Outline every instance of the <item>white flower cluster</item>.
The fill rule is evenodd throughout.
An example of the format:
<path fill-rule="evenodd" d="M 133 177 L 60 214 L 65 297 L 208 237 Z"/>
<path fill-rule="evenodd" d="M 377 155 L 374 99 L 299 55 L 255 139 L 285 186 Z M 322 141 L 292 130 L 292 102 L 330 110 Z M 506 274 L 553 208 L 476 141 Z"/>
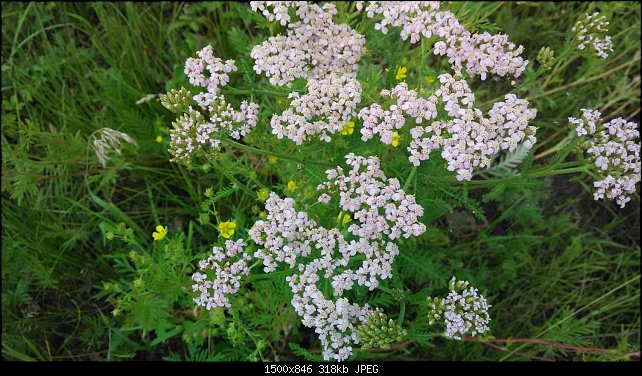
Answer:
<path fill-rule="evenodd" d="M 318 190 L 323 192 L 318 201 L 326 203 L 331 199 L 327 192 L 339 192 L 341 208 L 359 222 L 349 226 L 348 230 L 356 239 L 348 240 L 337 228 L 327 229 L 319 225 L 304 212 L 294 210 L 294 202 L 291 198 L 282 199 L 272 192 L 265 205 L 267 216 L 264 221 L 258 221 L 249 232 L 252 239 L 261 247 L 253 256 L 263 260 L 265 272 L 275 271 L 278 262 L 286 263 L 290 268 L 297 268 L 299 273 L 287 278 L 293 293 L 292 304 L 306 326 L 314 328 L 322 343 L 324 359 L 345 360 L 352 352 L 352 345 L 358 342 L 356 326 L 364 321 L 372 312 L 368 307 L 350 303 L 341 295 L 354 287 L 355 282 L 372 290 L 378 286 L 380 279 L 391 278 L 392 264 L 399 252 L 398 247 L 391 241 L 397 238 L 422 235 L 426 226 L 418 222 L 418 218 L 423 215 L 423 208 L 416 203 L 414 196 L 405 194 L 397 179 L 387 179 L 380 168 L 379 160 L 375 157 L 366 158 L 349 154 L 346 158 L 351 169 L 347 176 L 340 167 L 326 171 L 328 181 L 319 185 Z M 331 282 L 332 292 L 337 300 L 330 299 L 317 287 L 321 277 Z M 351 259 L 360 254 L 364 259 L 355 271 L 348 267 Z"/>
<path fill-rule="evenodd" d="M 233 60 L 228 60 L 224 63 L 219 59 L 213 56 L 212 46 L 208 46 L 197 52 L 198 58 L 190 58 L 186 61 L 185 72 L 188 76 L 191 84 L 204 87 L 208 91 L 192 96 L 200 110 L 194 109 L 190 103 L 192 93 L 183 89 L 179 92 L 169 93 L 163 99 L 163 104 L 169 109 L 173 111 L 177 108 L 186 108 L 186 112 L 177 118 L 170 133 L 170 153 L 175 157 L 171 160 L 182 160 L 189 161 L 196 151 L 205 146 L 209 147 L 216 151 L 220 147 L 222 135 L 226 134 L 235 139 L 239 139 L 251 131 L 258 121 L 258 104 L 251 102 L 243 101 L 239 110 L 234 109 L 219 92 L 221 87 L 225 86 L 229 81 L 228 73 L 237 70 Z M 203 74 L 207 71 L 208 75 Z"/>
<path fill-rule="evenodd" d="M 219 92 L 219 87 L 225 86 L 229 81 L 228 73 L 237 70 L 234 60 L 228 60 L 224 62 L 219 58 L 215 57 L 212 46 L 209 45 L 197 52 L 198 58 L 189 58 L 186 60 L 184 72 L 189 78 L 189 82 L 193 85 L 207 88 L 208 93 L 215 95 Z M 209 74 L 208 78 L 204 73 L 205 69 Z"/>
<path fill-rule="evenodd" d="M 287 2 L 288 6 L 296 7 L 296 13 L 300 21 L 292 23 L 288 23 L 286 35 L 272 36 L 264 43 L 254 47 L 250 55 L 255 61 L 254 70 L 260 75 L 263 71 L 269 77 L 271 84 L 281 86 L 286 85 L 290 87 L 295 78 L 310 78 L 321 79 L 330 74 L 356 76 L 357 64 L 365 50 L 365 38 L 347 25 L 334 23 L 332 18 L 337 12 L 335 4 L 326 3 L 322 6 L 305 2 Z M 274 8 L 278 9 L 283 23 L 285 8 L 285 4 L 280 4 Z M 261 5 L 256 1 L 252 9 L 261 10 Z"/>
<path fill-rule="evenodd" d="M 290 22 L 291 18 L 288 11 L 291 6 L 298 8 L 306 5 L 308 3 L 304 1 L 251 1 L 250 6 L 254 12 L 259 12 L 270 21 L 279 21 L 282 26 L 286 26 Z"/>
<path fill-rule="evenodd" d="M 590 49 L 600 58 L 607 58 L 610 52 L 613 52 L 611 37 L 607 35 L 609 22 L 607 21 L 605 16 L 600 16 L 600 12 L 595 12 L 592 14 L 586 14 L 584 18 L 576 23 L 572 30 L 575 34 L 575 35 L 579 50 Z"/>
<path fill-rule="evenodd" d="M 388 32 L 388 26 L 397 27 L 402 26 L 401 36 L 404 41 L 409 38 L 413 44 L 419 41 L 421 37 L 428 38 L 435 36 L 444 39 L 435 43 L 434 50 L 435 55 L 446 55 L 456 73 L 460 73 L 464 67 L 471 77 L 480 76 L 482 80 L 486 79 L 488 74 L 518 77 L 524 72 L 528 62 L 521 57 L 523 46 L 516 47 L 514 43 L 509 42 L 507 36 L 502 34 L 491 34 L 487 32 L 475 34 L 470 33 L 459 22 L 453 13 L 446 11 L 439 11 L 440 2 L 430 1 L 418 1 L 414 2 L 402 1 L 369 1 L 365 9 L 368 18 L 373 18 L 377 15 L 382 16 L 383 20 L 375 24 L 375 29 L 381 30 L 384 34 Z M 357 9 L 364 9 L 365 1 L 357 1 Z"/>
<path fill-rule="evenodd" d="M 273 132 L 279 138 L 287 137 L 299 145 L 314 135 L 329 143 L 331 135 L 342 130 L 343 126 L 356 114 L 356 106 L 360 102 L 362 89 L 356 78 L 357 64 L 365 50 L 365 38 L 345 24 L 335 24 L 331 18 L 337 13 L 335 5 L 328 3 L 321 6 L 304 2 L 256 2 L 252 6 L 253 10 L 263 12 L 270 20 L 277 19 L 288 26 L 287 34 L 283 36 L 270 37 L 268 41 L 253 48 L 251 55 L 255 60 L 254 70 L 258 73 L 265 72 L 273 85 L 286 85 L 290 87 L 294 78 L 307 78 L 307 94 L 292 93 L 289 97 L 293 100 L 289 108 L 280 115 L 275 114 L 271 121 Z M 294 6 L 300 21 L 291 23 L 287 14 L 288 6 Z M 269 12 L 268 6 L 272 6 L 275 13 Z"/>
<path fill-rule="evenodd" d="M 299 145 L 314 135 L 327 142 L 331 141 L 330 135 L 342 130 L 343 126 L 356 114 L 356 106 L 360 101 L 362 89 L 358 81 L 353 77 L 346 75 L 338 76 L 334 74 L 330 74 L 319 80 L 312 78 L 308 80 L 307 85 L 308 93 L 301 96 L 296 92 L 290 94 L 292 101 L 290 107 L 280 115 L 274 114 L 271 120 L 272 131 L 280 140 L 285 136 Z"/>
<path fill-rule="evenodd" d="M 454 276 L 449 283 L 450 291 L 446 298 L 428 298 L 429 306 L 429 321 L 432 323 L 437 320 L 443 320 L 445 327 L 444 336 L 458 340 L 469 333 L 472 336 L 486 332 L 490 330 L 488 325 L 491 319 L 488 310 L 491 306 L 487 302 L 485 298 L 480 294 L 476 288 L 469 287 L 469 281 L 456 281 Z"/>
<path fill-rule="evenodd" d="M 640 150 L 640 134 L 637 123 L 629 122 L 622 118 L 616 118 L 604 124 L 601 118 L 601 113 L 597 110 L 583 109 L 582 118 L 569 117 L 569 122 L 574 125 L 577 135 L 584 138 L 580 148 L 586 151 L 589 160 L 594 166 L 594 172 L 602 178 L 594 182 L 595 191 L 594 196 L 595 200 L 607 198 L 615 201 L 623 208 L 630 199 L 631 195 L 635 192 L 635 185 L 641 181 Z"/>
<path fill-rule="evenodd" d="M 247 263 L 251 260 L 251 256 L 244 252 L 243 248 L 245 244 L 242 238 L 236 241 L 228 240 L 225 243 L 225 248 L 213 247 L 212 254 L 206 259 L 199 261 L 199 272 L 193 273 L 192 278 L 195 283 L 192 287 L 194 292 L 199 292 L 201 296 L 193 299 L 198 306 L 204 306 L 207 310 L 218 307 L 232 307 L 227 296 L 235 293 L 239 290 L 241 277 L 249 274 L 250 271 Z M 207 270 L 212 270 L 215 274 L 215 280 L 208 279 Z"/>
<path fill-rule="evenodd" d="M 437 118 L 438 110 L 443 109 L 451 119 L 444 121 L 434 121 L 426 126 L 419 125 L 409 130 L 412 139 L 407 149 L 410 153 L 409 160 L 415 166 L 428 159 L 431 152 L 436 149 L 442 149 L 442 157 L 446 159 L 449 171 L 456 171 L 458 180 L 472 180 L 473 169 L 487 167 L 491 160 L 490 156 L 504 150 L 513 151 L 520 142 L 529 150 L 536 141 L 536 128 L 527 123 L 536 117 L 536 110 L 529 108 L 526 100 L 517 98 L 514 94 L 505 95 L 505 101 L 496 103 L 486 116 L 478 109 L 474 108 L 475 97 L 464 79 L 454 79 L 450 74 L 439 75 L 441 86 L 427 99 L 418 97 L 417 91 L 409 90 L 405 83 L 400 83 L 392 90 L 382 90 L 381 97 L 388 99 L 396 99 L 396 103 L 386 110 L 376 103 L 360 111 L 358 117 L 363 120 L 362 140 L 366 141 L 379 133 L 382 143 L 391 144 L 394 130 L 402 128 L 405 124 L 405 116 L 415 119 L 416 124 Z"/>

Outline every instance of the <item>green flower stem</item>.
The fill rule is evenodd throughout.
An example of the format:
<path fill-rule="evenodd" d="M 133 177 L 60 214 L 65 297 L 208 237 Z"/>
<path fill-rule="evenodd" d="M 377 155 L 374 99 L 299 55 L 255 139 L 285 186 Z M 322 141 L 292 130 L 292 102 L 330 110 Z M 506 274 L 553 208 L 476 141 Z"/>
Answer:
<path fill-rule="evenodd" d="M 290 270 L 286 270 L 278 272 L 264 273 L 266 274 L 251 275 L 246 278 L 247 281 L 252 281 L 270 278 L 277 276 L 284 276 L 288 275 L 293 274 L 298 270 L 295 269 L 288 269 Z"/>
<path fill-rule="evenodd" d="M 258 260 L 258 261 L 254 263 L 254 264 L 249 267 L 249 270 L 251 270 L 256 267 L 262 264 L 263 262 L 260 260 Z"/>
<path fill-rule="evenodd" d="M 503 182 L 511 180 L 515 180 L 525 178 L 536 178 L 580 172 L 587 172 L 590 166 L 583 166 L 577 167 L 558 169 L 560 170 L 553 170 L 545 169 L 533 172 L 529 174 L 522 176 L 517 176 L 501 179 L 491 179 L 472 181 L 467 182 L 467 183 L 478 187 L 482 187 L 492 185 Z M 471 189 L 475 189 L 472 186 Z"/>
<path fill-rule="evenodd" d="M 336 167 L 334 164 L 325 162 L 315 161 L 302 160 L 294 157 L 282 154 L 260 149 L 239 143 L 235 141 L 226 138 L 223 142 L 242 150 L 253 153 L 261 155 L 272 156 L 279 158 L 296 162 L 304 164 L 308 163 L 321 166 L 328 167 Z"/>
<path fill-rule="evenodd" d="M 232 175 L 226 172 L 224 168 L 217 162 L 212 160 L 212 164 L 220 171 L 230 180 L 235 184 L 241 189 L 247 193 L 252 197 L 256 198 L 257 196 L 255 192 L 242 183 Z"/>
<path fill-rule="evenodd" d="M 377 286 L 377 288 L 384 292 L 388 293 L 389 294 L 393 294 L 392 290 L 391 290 L 380 284 L 380 285 Z"/>
<path fill-rule="evenodd" d="M 413 167 L 409 175 L 404 184 L 403 189 L 404 193 L 408 189 L 413 179 L 416 174 L 417 170 L 417 166 L 413 166 Z"/>
<path fill-rule="evenodd" d="M 406 302 L 404 301 L 402 301 L 400 305 L 400 311 L 397 323 L 400 326 L 402 326 L 404 319 L 406 307 Z"/>
<path fill-rule="evenodd" d="M 247 89 L 241 89 L 230 87 L 229 86 L 224 89 L 226 90 L 230 90 L 234 94 L 260 94 L 276 96 L 286 97 L 290 94 L 288 93 L 283 93 L 272 91 L 267 90 Z"/>

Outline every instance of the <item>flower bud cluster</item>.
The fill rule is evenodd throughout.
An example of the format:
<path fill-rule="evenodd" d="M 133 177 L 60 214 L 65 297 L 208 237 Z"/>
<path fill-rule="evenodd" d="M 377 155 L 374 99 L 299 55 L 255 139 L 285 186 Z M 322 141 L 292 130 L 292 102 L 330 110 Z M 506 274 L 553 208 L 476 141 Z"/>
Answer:
<path fill-rule="evenodd" d="M 582 20 L 579 20 L 571 30 L 575 33 L 576 42 L 579 50 L 590 50 L 597 56 L 601 58 L 607 58 L 610 52 L 613 52 L 611 37 L 607 35 L 609 22 L 607 21 L 605 16 L 600 16 L 600 12 L 595 12 L 592 14 L 586 14 Z"/>
<path fill-rule="evenodd" d="M 359 340 L 363 349 L 376 348 L 389 349 L 391 344 L 402 342 L 407 335 L 407 331 L 386 316 L 381 309 L 377 308 L 365 321 L 357 327 L 357 331 Z"/>
<path fill-rule="evenodd" d="M 593 166 L 593 172 L 602 178 L 594 182 L 595 191 L 594 196 L 595 200 L 607 198 L 615 201 L 623 208 L 630 199 L 631 195 L 635 192 L 635 186 L 641 181 L 639 125 L 621 118 L 617 118 L 605 123 L 601 118 L 601 114 L 598 110 L 582 109 L 583 113 L 581 118 L 569 117 L 569 122 L 575 126 L 575 131 L 582 139 L 580 147 L 586 154 L 586 158 Z"/>
<path fill-rule="evenodd" d="M 208 310 L 218 307 L 231 307 L 228 296 L 236 293 L 239 290 L 241 277 L 248 275 L 250 271 L 247 263 L 251 260 L 251 256 L 243 251 L 244 244 L 243 238 L 236 241 L 228 240 L 225 243 L 225 248 L 217 247 L 213 247 L 212 254 L 206 259 L 199 261 L 199 271 L 193 274 L 192 278 L 195 283 L 192 287 L 193 292 L 200 293 L 200 296 L 193 299 L 198 306 L 203 306 Z M 213 280 L 208 277 L 207 272 L 208 270 L 213 272 L 214 276 Z"/>
<path fill-rule="evenodd" d="M 515 43 L 509 42 L 508 37 L 502 34 L 491 34 L 487 32 L 472 34 L 461 25 L 453 13 L 439 10 L 440 4 L 434 1 L 418 1 L 414 2 L 400 1 L 369 1 L 367 7 L 364 1 L 357 1 L 357 10 L 365 9 L 367 17 L 372 18 L 376 16 L 384 18 L 375 25 L 375 29 L 381 30 L 385 35 L 388 31 L 388 26 L 397 27 L 402 26 L 401 37 L 404 41 L 409 38 L 412 44 L 416 43 L 423 37 L 427 39 L 436 36 L 442 39 L 434 44 L 434 54 L 447 56 L 451 65 L 455 72 L 460 74 L 464 68 L 471 77 L 478 76 L 484 81 L 488 74 L 518 77 L 524 72 L 528 62 L 521 57 L 523 46 L 516 47 Z"/>

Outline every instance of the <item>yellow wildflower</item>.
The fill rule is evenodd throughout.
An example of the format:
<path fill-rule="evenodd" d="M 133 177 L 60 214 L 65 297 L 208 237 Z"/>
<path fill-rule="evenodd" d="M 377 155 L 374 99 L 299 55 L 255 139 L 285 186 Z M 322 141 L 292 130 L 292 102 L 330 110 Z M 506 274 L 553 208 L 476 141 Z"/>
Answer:
<path fill-rule="evenodd" d="M 290 181 L 287 183 L 287 187 L 290 191 L 294 191 L 296 188 L 296 183 L 294 181 Z"/>
<path fill-rule="evenodd" d="M 391 144 L 393 147 L 397 147 L 399 145 L 399 141 L 400 137 L 398 133 L 399 132 L 393 132 Z"/>
<path fill-rule="evenodd" d="M 163 142 L 163 137 L 160 135 L 158 135 L 155 139 L 156 142 L 159 143 Z"/>
<path fill-rule="evenodd" d="M 154 240 L 161 240 L 166 236 L 167 232 L 167 227 L 163 227 L 162 225 L 157 225 L 155 229 L 157 230 L 154 232 L 153 232 L 152 236 Z"/>
<path fill-rule="evenodd" d="M 425 77 L 426 81 L 431 84 L 435 82 L 436 80 L 435 76 L 431 75 Z"/>
<path fill-rule="evenodd" d="M 234 233 L 234 229 L 235 229 L 237 225 L 234 221 L 229 221 L 227 222 L 223 222 L 219 224 L 218 229 L 220 233 L 220 235 L 227 239 L 231 237 Z"/>
<path fill-rule="evenodd" d="M 269 198 L 270 190 L 266 188 L 261 188 L 257 193 L 257 198 L 262 202 L 264 202 Z"/>
<path fill-rule="evenodd" d="M 351 121 L 343 125 L 343 127 L 341 133 L 343 135 L 349 135 L 353 134 L 354 130 L 355 123 Z"/>
<path fill-rule="evenodd" d="M 407 77 L 406 76 L 407 68 L 402 66 L 397 69 L 396 75 L 395 77 L 398 81 L 403 79 Z"/>
<path fill-rule="evenodd" d="M 274 156 L 270 156 L 268 159 L 269 164 L 276 164 L 278 160 L 278 158 Z"/>
<path fill-rule="evenodd" d="M 261 211 L 259 214 L 259 218 L 262 219 L 266 219 L 267 217 L 267 215 L 265 211 Z"/>
<path fill-rule="evenodd" d="M 135 287 L 142 287 L 144 285 L 144 281 L 140 278 L 138 279 L 136 279 L 133 284 L 134 284 Z"/>
<path fill-rule="evenodd" d="M 342 210 L 339 215 L 337 219 L 337 221 L 343 223 L 341 224 L 345 226 L 348 222 L 352 221 L 351 220 L 351 216 L 349 214 L 345 214 L 345 216 Z"/>

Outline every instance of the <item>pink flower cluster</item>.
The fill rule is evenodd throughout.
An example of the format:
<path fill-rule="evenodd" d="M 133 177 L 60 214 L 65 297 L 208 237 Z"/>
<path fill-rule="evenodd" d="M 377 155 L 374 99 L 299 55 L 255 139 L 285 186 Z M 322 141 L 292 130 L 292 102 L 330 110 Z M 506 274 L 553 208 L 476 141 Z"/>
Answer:
<path fill-rule="evenodd" d="M 184 71 L 189 78 L 190 84 L 207 88 L 208 93 L 215 95 L 219 92 L 219 88 L 226 85 L 229 81 L 229 72 L 237 70 L 234 60 L 228 60 L 224 62 L 219 58 L 215 57 L 212 46 L 209 45 L 197 52 L 198 58 L 187 58 Z M 203 73 L 207 70 L 208 76 Z"/>
<path fill-rule="evenodd" d="M 250 6 L 254 12 L 259 12 L 270 21 L 278 21 L 282 26 L 286 26 L 291 20 L 289 13 L 289 8 L 292 6 L 299 8 L 307 5 L 307 1 L 251 1 Z"/>
<path fill-rule="evenodd" d="M 258 73 L 265 72 L 273 85 L 284 85 L 291 86 L 293 80 L 299 78 L 307 79 L 307 94 L 291 93 L 291 107 L 279 115 L 273 115 L 271 122 L 273 132 L 279 139 L 287 137 L 299 145 L 314 135 L 329 143 L 331 134 L 341 131 L 343 127 L 356 112 L 356 106 L 361 100 L 361 87 L 356 78 L 357 64 L 365 50 L 365 38 L 345 24 L 335 24 L 331 18 L 337 13 L 335 5 L 328 3 L 321 6 L 304 2 L 254 2 L 252 9 L 262 11 L 270 20 L 277 19 L 288 28 L 286 36 L 270 37 L 268 41 L 253 48 L 251 55 L 255 60 L 254 70 Z M 294 6 L 300 21 L 291 24 L 287 15 L 287 6 Z M 274 13 L 269 11 L 268 6 L 273 7 Z"/>
<path fill-rule="evenodd" d="M 629 122 L 622 118 L 617 118 L 605 123 L 601 118 L 601 113 L 597 110 L 583 109 L 582 118 L 569 117 L 569 122 L 575 126 L 575 130 L 578 136 L 582 137 L 581 147 L 586 153 L 588 159 L 594 166 L 593 171 L 602 178 L 594 182 L 595 191 L 594 196 L 595 200 L 607 198 L 615 201 L 623 208 L 630 199 L 631 195 L 635 192 L 635 186 L 641 181 L 640 152 L 640 136 L 638 124 Z"/>
<path fill-rule="evenodd" d="M 480 76 L 482 80 L 486 79 L 488 74 L 518 77 L 524 72 L 528 62 L 521 57 L 523 47 L 510 42 L 506 35 L 485 33 L 472 34 L 461 25 L 453 13 L 439 10 L 439 2 L 431 1 L 419 1 L 415 2 L 399 1 L 370 1 L 364 8 L 364 1 L 357 1 L 357 10 L 365 9 L 367 17 L 383 16 L 382 20 L 375 24 L 375 29 L 381 30 L 384 34 L 388 32 L 388 26 L 397 27 L 402 26 L 401 36 L 403 40 L 409 39 L 413 44 L 419 41 L 421 37 L 428 38 L 435 36 L 444 39 L 435 43 L 434 50 L 435 55 L 447 56 L 452 67 L 456 73 L 461 73 L 464 67 L 471 77 Z"/>
<path fill-rule="evenodd" d="M 442 149 L 441 156 L 447 160 L 449 171 L 457 171 L 457 180 L 471 180 L 474 168 L 486 168 L 491 160 L 490 156 L 504 150 L 513 151 L 520 142 L 528 149 L 536 142 L 535 133 L 537 128 L 527 125 L 529 121 L 535 118 L 537 111 L 528 107 L 528 101 L 516 98 L 513 94 L 505 95 L 505 101 L 496 103 L 486 116 L 478 109 L 474 108 L 475 97 L 464 79 L 454 79 L 450 74 L 439 75 L 440 87 L 429 98 L 420 98 L 416 91 L 408 89 L 407 83 L 400 83 L 392 90 L 382 90 L 381 97 L 388 99 L 396 99 L 396 103 L 386 110 L 376 103 L 359 111 L 358 117 L 363 120 L 362 140 L 366 141 L 378 133 L 383 143 L 391 144 L 394 129 L 401 129 L 405 124 L 405 116 L 415 119 L 417 126 L 410 129 L 411 141 L 407 149 L 410 153 L 409 160 L 413 165 L 418 166 L 420 162 L 429 158 L 431 152 L 436 149 Z M 424 120 L 433 120 L 437 118 L 439 110 L 443 110 L 451 119 L 443 121 L 432 121 L 429 125 L 421 126 Z"/>
<path fill-rule="evenodd" d="M 348 123 L 352 117 L 356 115 L 356 106 L 360 101 L 362 89 L 358 81 L 353 77 L 346 75 L 338 76 L 334 74 L 330 74 L 322 79 L 309 78 L 307 85 L 308 93 L 301 96 L 297 91 L 289 95 L 292 100 L 290 107 L 281 114 L 274 114 L 271 120 L 272 132 L 280 139 L 287 137 L 299 145 L 306 141 L 312 136 L 316 136 L 327 142 L 331 141 L 330 135 L 342 130 L 344 124 Z"/>
<path fill-rule="evenodd" d="M 243 101 L 239 110 L 234 109 L 219 92 L 221 87 L 225 86 L 229 81 L 228 73 L 237 70 L 233 60 L 229 60 L 224 63 L 219 59 L 213 56 L 212 46 L 208 46 L 197 52 L 198 58 L 190 58 L 186 61 L 185 72 L 193 85 L 203 87 L 208 90 L 192 97 L 201 110 L 194 109 L 189 103 L 178 103 L 187 106 L 187 112 L 177 118 L 170 133 L 170 153 L 175 157 L 171 160 L 182 160 L 189 161 L 196 151 L 203 147 L 208 147 L 214 150 L 220 149 L 221 137 L 226 134 L 235 139 L 239 139 L 251 131 L 258 121 L 258 104 L 251 102 Z M 189 97 L 181 96 L 173 97 L 174 101 L 187 101 L 191 96 L 191 92 Z"/>
<path fill-rule="evenodd" d="M 379 160 L 375 157 L 366 158 L 350 154 L 345 157 L 351 170 L 346 175 L 341 167 L 326 171 L 328 181 L 319 185 L 317 189 L 323 192 L 318 201 L 326 203 L 331 200 L 329 193 L 338 193 L 340 205 L 344 212 L 350 213 L 357 223 L 350 225 L 347 230 L 355 238 L 350 240 L 337 228 L 327 229 L 319 225 L 304 212 L 295 211 L 293 199 L 282 199 L 272 192 L 266 203 L 267 218 L 257 222 L 249 232 L 252 239 L 261 247 L 253 256 L 263 260 L 265 272 L 276 271 L 277 262 L 285 263 L 291 268 L 298 268 L 298 273 L 287 278 L 294 295 L 292 304 L 306 326 L 314 328 L 323 343 L 325 359 L 345 360 L 352 352 L 352 344 L 358 343 L 355 326 L 364 321 L 371 311 L 367 306 L 361 307 L 342 297 L 345 291 L 352 289 L 355 283 L 373 290 L 379 285 L 379 279 L 391 278 L 392 264 L 399 251 L 393 240 L 401 237 L 420 236 L 425 230 L 425 226 L 417 221 L 423 214 L 423 208 L 416 203 L 414 196 L 405 194 L 397 179 L 387 179 L 381 170 Z M 320 275 L 331 282 L 332 293 L 338 300 L 329 299 L 318 287 Z M 364 259 L 356 270 L 348 267 L 351 259 L 359 254 Z"/>
<path fill-rule="evenodd" d="M 365 50 L 365 38 L 345 24 L 335 24 L 331 18 L 337 13 L 335 4 L 326 3 L 322 6 L 305 2 L 293 2 L 276 6 L 282 24 L 284 19 L 288 29 L 286 35 L 273 36 L 263 43 L 254 47 L 250 55 L 255 61 L 254 69 L 260 75 L 263 71 L 269 77 L 271 84 L 281 86 L 286 85 L 290 87 L 295 78 L 310 78 L 321 79 L 330 74 L 355 76 L 358 62 Z M 287 14 L 286 5 L 295 7 L 300 21 L 292 23 L 288 22 L 284 14 Z M 264 2 L 254 2 L 253 9 L 257 10 L 266 9 Z M 268 12 L 268 19 L 278 17 Z"/>
<path fill-rule="evenodd" d="M 213 247 L 212 254 L 206 259 L 199 261 L 199 272 L 193 273 L 192 278 L 195 283 L 192 287 L 193 291 L 200 293 L 200 296 L 193 299 L 198 306 L 204 306 L 207 310 L 218 307 L 232 307 L 227 296 L 235 293 L 239 290 L 241 277 L 249 274 L 249 268 L 247 263 L 251 260 L 251 256 L 244 252 L 243 248 L 245 244 L 242 238 L 236 241 L 228 240 L 225 243 L 225 248 Z M 207 272 L 209 270 L 213 271 L 215 276 L 213 280 L 209 279 Z"/>

